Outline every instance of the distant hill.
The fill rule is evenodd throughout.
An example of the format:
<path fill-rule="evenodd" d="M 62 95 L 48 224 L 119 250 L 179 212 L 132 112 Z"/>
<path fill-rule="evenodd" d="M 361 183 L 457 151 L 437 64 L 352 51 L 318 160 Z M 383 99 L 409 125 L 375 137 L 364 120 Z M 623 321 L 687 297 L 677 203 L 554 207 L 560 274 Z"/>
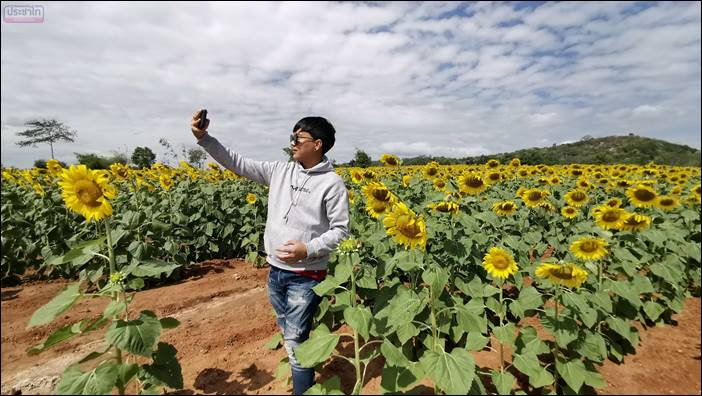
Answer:
<path fill-rule="evenodd" d="M 701 160 L 701 151 L 685 145 L 676 144 L 657 139 L 642 137 L 631 134 L 627 136 L 613 136 L 597 138 L 586 136 L 578 142 L 551 146 L 552 147 L 522 149 L 512 152 L 461 158 L 431 157 L 425 156 L 402 159 L 404 165 L 421 165 L 433 160 L 443 164 L 483 164 L 492 159 L 497 159 L 503 164 L 507 164 L 513 158 L 519 158 L 522 164 L 534 165 L 539 164 L 545 164 L 549 165 L 574 163 L 589 164 L 645 164 L 652 161 L 657 164 L 680 166 L 700 166 Z M 374 160 L 373 165 L 380 164 Z"/>

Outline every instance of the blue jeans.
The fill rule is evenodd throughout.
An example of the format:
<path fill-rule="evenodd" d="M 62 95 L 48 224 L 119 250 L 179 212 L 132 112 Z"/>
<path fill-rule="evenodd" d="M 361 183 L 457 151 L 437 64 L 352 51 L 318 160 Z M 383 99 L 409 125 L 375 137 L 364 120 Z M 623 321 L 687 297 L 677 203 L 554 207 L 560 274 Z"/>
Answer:
<path fill-rule="evenodd" d="M 276 313 L 277 323 L 283 333 L 284 345 L 288 355 L 292 370 L 293 394 L 300 395 L 315 384 L 314 379 L 315 373 L 314 368 L 302 368 L 294 356 L 294 350 L 303 342 L 308 339 L 317 307 L 321 301 L 321 297 L 316 295 L 312 288 L 321 282 L 310 278 L 304 277 L 293 272 L 280 269 L 274 266 L 270 266 L 268 285 L 269 299 Z"/>

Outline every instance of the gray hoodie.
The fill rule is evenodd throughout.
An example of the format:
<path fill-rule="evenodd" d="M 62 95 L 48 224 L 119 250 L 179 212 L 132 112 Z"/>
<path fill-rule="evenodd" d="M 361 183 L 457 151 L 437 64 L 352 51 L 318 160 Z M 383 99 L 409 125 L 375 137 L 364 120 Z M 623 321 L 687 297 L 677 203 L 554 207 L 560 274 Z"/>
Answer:
<path fill-rule="evenodd" d="M 269 186 L 268 213 L 264 236 L 264 243 L 268 263 L 282 269 L 291 270 L 324 270 L 327 266 L 329 253 L 348 235 L 349 217 L 348 193 L 341 177 L 335 173 L 331 164 L 325 155 L 320 163 L 309 169 L 304 169 L 299 162 L 276 162 L 257 161 L 245 158 L 226 148 L 215 138 L 207 134 L 196 142 L 205 149 L 219 164 L 237 174 L 262 184 Z M 296 263 L 288 264 L 276 258 L 276 249 L 281 247 L 287 240 L 298 240 L 306 245 L 308 257 Z"/>

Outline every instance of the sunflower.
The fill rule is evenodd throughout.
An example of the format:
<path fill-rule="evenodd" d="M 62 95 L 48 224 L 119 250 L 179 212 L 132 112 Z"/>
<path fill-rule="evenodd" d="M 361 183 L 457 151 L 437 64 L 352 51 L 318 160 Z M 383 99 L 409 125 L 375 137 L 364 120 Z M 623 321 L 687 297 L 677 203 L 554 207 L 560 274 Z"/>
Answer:
<path fill-rule="evenodd" d="M 562 183 L 561 179 L 557 176 L 552 176 L 549 180 L 549 184 L 554 185 L 559 185 Z"/>
<path fill-rule="evenodd" d="M 577 188 L 583 190 L 587 190 L 593 187 L 592 186 L 592 185 L 586 178 L 580 177 L 576 183 Z"/>
<path fill-rule="evenodd" d="M 510 162 L 510 166 L 515 168 L 521 166 L 521 162 L 519 158 L 513 158 Z"/>
<path fill-rule="evenodd" d="M 256 195 L 252 193 L 248 193 L 246 196 L 246 200 L 248 204 L 252 205 L 255 204 L 257 200 L 257 196 Z"/>
<path fill-rule="evenodd" d="M 404 175 L 402 178 L 402 184 L 404 187 L 408 187 L 410 183 L 411 179 L 411 176 L 409 175 Z"/>
<path fill-rule="evenodd" d="M 46 165 L 47 169 L 52 176 L 53 176 L 57 175 L 61 173 L 63 169 L 59 161 L 58 161 L 54 159 L 51 159 L 47 161 Z"/>
<path fill-rule="evenodd" d="M 163 189 L 167 191 L 171 189 L 173 186 L 173 181 L 171 177 L 165 174 L 164 174 L 159 177 L 159 182 Z"/>
<path fill-rule="evenodd" d="M 603 238 L 583 237 L 571 244 L 570 249 L 576 257 L 585 260 L 598 260 L 608 254 L 607 249 L 608 244 Z"/>
<path fill-rule="evenodd" d="M 635 232 L 644 230 L 649 228 L 651 223 L 651 219 L 649 216 L 638 214 L 630 213 L 625 216 L 621 226 L 621 230 L 626 231 Z"/>
<path fill-rule="evenodd" d="M 561 209 L 561 214 L 565 217 L 569 219 L 572 219 L 578 216 L 580 213 L 578 209 L 570 206 L 566 206 Z"/>
<path fill-rule="evenodd" d="M 129 175 L 129 168 L 123 164 L 119 163 L 115 163 L 110 165 L 110 169 L 112 173 L 116 178 L 118 180 L 125 180 Z"/>
<path fill-rule="evenodd" d="M 113 210 L 108 200 L 116 197 L 116 189 L 108 183 L 109 179 L 106 174 L 107 173 L 90 170 L 84 165 L 73 165 L 68 169 L 64 170 L 61 174 L 61 181 L 59 183 L 62 189 L 62 196 L 67 207 L 71 210 L 80 214 L 85 217 L 87 222 L 94 220 L 98 221 L 111 215 Z"/>
<path fill-rule="evenodd" d="M 524 202 L 527 207 L 533 208 L 537 206 L 546 199 L 550 192 L 544 190 L 534 189 L 528 189 L 523 192 L 521 196 Z"/>
<path fill-rule="evenodd" d="M 459 207 L 457 203 L 444 201 L 443 202 L 433 203 L 428 204 L 427 207 L 434 210 L 438 212 L 455 214 L 458 213 Z"/>
<path fill-rule="evenodd" d="M 362 172 L 361 172 L 357 170 L 352 170 L 351 173 L 351 178 L 354 183 L 359 184 L 364 180 L 364 176 L 363 176 Z"/>
<path fill-rule="evenodd" d="M 601 206 L 593 209 L 593 214 L 596 220 L 597 225 L 604 229 L 608 230 L 613 229 L 620 229 L 625 219 L 626 212 L 620 208 L 614 208 L 607 206 Z"/>
<path fill-rule="evenodd" d="M 208 162 L 207 165 L 209 169 L 217 171 L 221 169 L 220 168 L 218 164 L 212 162 Z"/>
<path fill-rule="evenodd" d="M 426 177 L 426 178 L 431 179 L 438 176 L 439 174 L 439 165 L 436 161 L 431 161 L 424 167 L 423 172 Z"/>
<path fill-rule="evenodd" d="M 33 186 L 34 191 L 35 189 L 36 194 L 42 197 L 45 195 L 45 192 L 42 186 L 38 183 L 34 183 Z"/>
<path fill-rule="evenodd" d="M 588 194 L 581 190 L 575 189 L 565 194 L 565 199 L 567 203 L 571 206 L 576 207 L 580 207 L 586 204 L 589 200 Z"/>
<path fill-rule="evenodd" d="M 383 224 L 386 230 L 387 235 L 393 237 L 396 241 L 407 249 L 418 247 L 424 250 L 426 246 L 427 236 L 426 226 L 423 217 L 417 217 L 414 212 L 407 207 L 404 203 L 399 202 L 393 206 L 391 211 L 383 220 Z"/>
<path fill-rule="evenodd" d="M 632 204 L 638 207 L 642 208 L 655 206 L 658 196 L 655 190 L 650 187 L 640 183 L 637 187 L 633 187 L 628 189 L 626 193 L 630 200 Z"/>
<path fill-rule="evenodd" d="M 393 193 L 381 182 L 372 182 L 363 187 L 363 192 L 367 198 L 366 203 L 366 208 L 368 212 L 372 217 L 377 219 L 382 215 L 389 213 L 397 199 Z"/>
<path fill-rule="evenodd" d="M 462 175 L 459 179 L 459 186 L 461 191 L 469 195 L 478 195 L 487 188 L 487 185 L 480 174 L 473 172 L 469 172 Z"/>
<path fill-rule="evenodd" d="M 509 276 L 517 272 L 518 267 L 512 255 L 504 249 L 496 247 L 491 247 L 483 259 L 483 265 L 487 272 L 494 278 L 498 278 L 505 279 Z"/>
<path fill-rule="evenodd" d="M 492 211 L 498 215 L 503 216 L 507 216 L 512 214 L 517 211 L 518 207 L 516 202 L 507 200 L 509 201 L 500 201 L 495 203 L 492 207 Z"/>
<path fill-rule="evenodd" d="M 486 165 L 487 168 L 496 168 L 500 166 L 500 161 L 495 159 L 492 159 L 488 161 Z"/>
<path fill-rule="evenodd" d="M 548 212 L 556 212 L 556 208 L 552 203 L 547 201 L 542 201 L 544 202 L 540 202 L 536 207 L 536 208 L 540 208 L 545 210 Z"/>
<path fill-rule="evenodd" d="M 698 198 L 702 196 L 701 187 L 702 184 L 698 183 L 698 184 L 692 187 L 691 192 L 694 195 L 698 197 Z"/>
<path fill-rule="evenodd" d="M 367 169 L 362 172 L 362 174 L 363 176 L 366 181 L 373 181 L 377 179 L 377 173 L 372 170 Z"/>
<path fill-rule="evenodd" d="M 614 208 L 618 208 L 621 207 L 622 203 L 621 199 L 614 197 L 607 200 L 604 205 Z"/>
<path fill-rule="evenodd" d="M 656 206 L 666 211 L 670 211 L 674 209 L 678 206 L 679 206 L 679 201 L 676 197 L 672 196 L 660 196 L 657 202 Z"/>
<path fill-rule="evenodd" d="M 554 283 L 566 286 L 566 287 L 577 288 L 581 286 L 588 276 L 588 272 L 573 264 L 555 264 L 543 263 L 536 269 L 535 274 L 541 278 L 545 278 Z"/>
<path fill-rule="evenodd" d="M 350 204 L 352 205 L 355 203 L 356 199 L 354 191 L 350 190 L 348 190 L 348 199 Z"/>
<path fill-rule="evenodd" d="M 501 171 L 489 171 L 486 178 L 485 181 L 490 184 L 495 184 L 500 182 L 500 181 L 504 180 L 505 177 Z"/>
<path fill-rule="evenodd" d="M 401 162 L 397 156 L 390 154 L 382 154 L 380 158 L 380 162 L 388 166 L 399 166 Z"/>
<path fill-rule="evenodd" d="M 441 178 L 436 178 L 433 183 L 435 190 L 443 192 L 445 192 L 447 187 L 446 181 Z"/>

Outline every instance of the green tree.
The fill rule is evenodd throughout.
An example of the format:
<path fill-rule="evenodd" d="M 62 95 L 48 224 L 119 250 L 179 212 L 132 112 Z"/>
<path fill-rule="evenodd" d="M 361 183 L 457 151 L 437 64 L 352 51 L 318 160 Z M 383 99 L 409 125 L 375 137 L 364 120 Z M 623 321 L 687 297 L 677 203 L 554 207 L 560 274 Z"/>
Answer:
<path fill-rule="evenodd" d="M 370 166 L 371 162 L 371 160 L 367 153 L 357 148 L 356 147 L 356 151 L 353 162 L 353 166 L 359 167 L 363 167 L 364 168 Z"/>
<path fill-rule="evenodd" d="M 288 159 L 288 161 L 292 161 L 293 159 L 293 155 L 291 147 L 283 147 L 282 149 L 286 155 Z"/>
<path fill-rule="evenodd" d="M 190 148 L 187 153 L 188 161 L 189 163 L 194 165 L 199 168 L 203 168 L 202 167 L 206 158 L 206 152 L 199 148 Z"/>
<path fill-rule="evenodd" d="M 108 169 L 111 164 L 113 163 L 113 159 L 108 157 L 104 157 L 97 154 L 91 153 L 73 153 L 75 154 L 79 164 L 83 164 L 90 169 Z"/>
<path fill-rule="evenodd" d="M 131 160 L 133 164 L 140 168 L 148 167 L 152 166 L 155 160 L 156 156 L 150 148 L 146 147 L 136 147 L 131 157 Z"/>
<path fill-rule="evenodd" d="M 51 158 L 54 159 L 53 143 L 60 141 L 64 141 L 73 142 L 78 132 L 71 129 L 62 123 L 54 119 L 46 120 L 48 119 L 26 121 L 25 125 L 33 128 L 17 133 L 18 136 L 26 137 L 27 139 L 19 141 L 15 143 L 21 147 L 30 146 L 36 147 L 36 143 L 49 143 L 51 148 Z"/>

